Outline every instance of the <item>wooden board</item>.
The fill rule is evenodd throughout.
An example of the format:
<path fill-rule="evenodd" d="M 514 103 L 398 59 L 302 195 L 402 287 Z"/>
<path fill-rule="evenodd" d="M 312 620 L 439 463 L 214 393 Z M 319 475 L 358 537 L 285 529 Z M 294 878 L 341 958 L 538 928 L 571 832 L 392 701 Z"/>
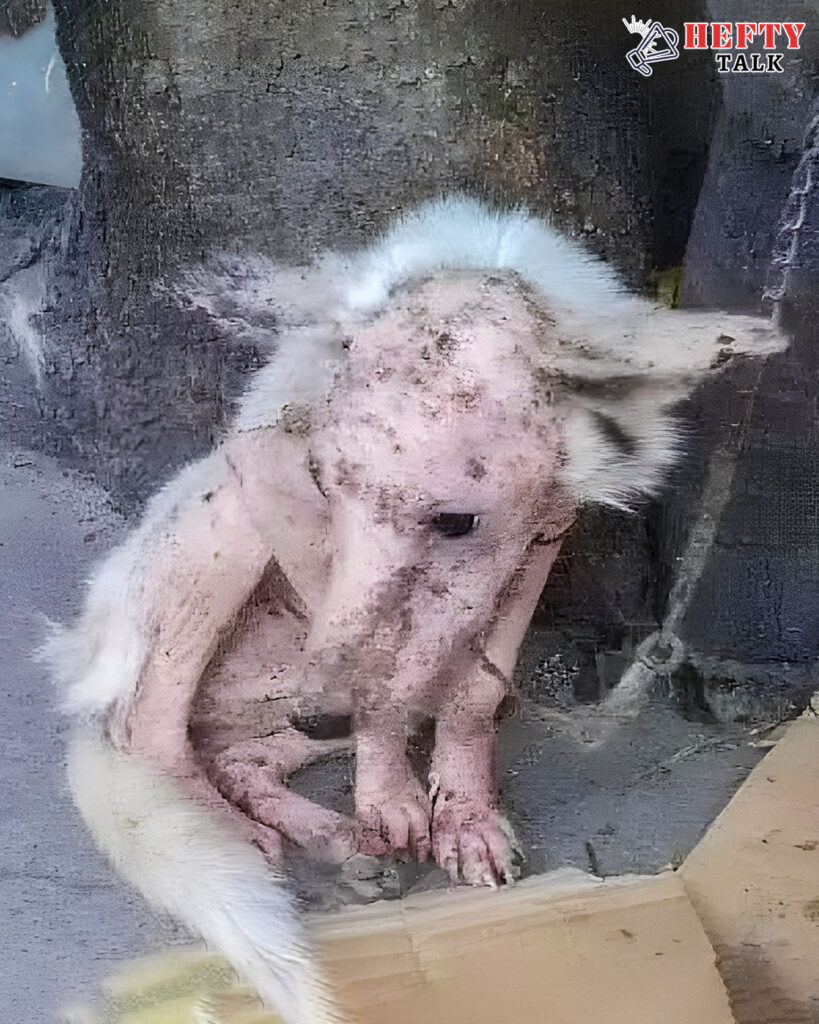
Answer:
<path fill-rule="evenodd" d="M 676 875 L 599 881 L 579 871 L 564 870 L 531 879 L 495 894 L 485 890 L 440 891 L 311 918 L 311 929 L 353 1024 L 734 1024 L 712 949 Z M 282 1024 L 276 1016 L 262 1011 L 249 991 L 237 985 L 224 961 L 201 950 L 179 949 L 128 963 L 106 980 L 107 1011 L 98 1015 L 92 1005 L 76 1005 L 66 1018 L 77 1024 L 190 1024 L 204 997 L 218 1024 Z"/>
<path fill-rule="evenodd" d="M 819 717 L 811 710 L 792 724 L 774 749 L 761 761 L 682 866 L 680 874 L 690 898 L 718 954 L 737 1020 L 741 1024 L 817 1024 L 819 1020 Z"/>
<path fill-rule="evenodd" d="M 401 901 L 354 909 L 315 920 L 315 935 L 337 985 L 343 1005 L 358 1024 L 630 1024 L 732 1024 L 733 1020 L 711 947 L 676 875 L 670 874 L 649 878 L 622 878 L 603 882 L 573 871 L 541 876 L 495 894 L 481 890 L 430 893 Z"/>

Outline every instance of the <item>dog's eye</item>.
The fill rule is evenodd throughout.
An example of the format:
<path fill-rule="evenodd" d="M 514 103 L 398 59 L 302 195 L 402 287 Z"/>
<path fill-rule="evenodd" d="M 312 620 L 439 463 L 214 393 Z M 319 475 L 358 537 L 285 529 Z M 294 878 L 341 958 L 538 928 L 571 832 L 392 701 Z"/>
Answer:
<path fill-rule="evenodd" d="M 448 538 L 461 537 L 473 531 L 477 527 L 479 520 L 478 515 L 463 513 L 440 513 L 431 522 L 432 528 L 441 535 Z"/>

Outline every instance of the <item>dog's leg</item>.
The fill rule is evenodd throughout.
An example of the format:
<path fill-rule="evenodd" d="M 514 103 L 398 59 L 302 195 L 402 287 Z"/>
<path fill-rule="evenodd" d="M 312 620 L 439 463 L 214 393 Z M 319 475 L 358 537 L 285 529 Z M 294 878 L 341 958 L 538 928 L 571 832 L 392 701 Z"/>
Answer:
<path fill-rule="evenodd" d="M 314 859 L 338 864 L 357 851 L 356 823 L 343 815 L 325 808 L 289 790 L 286 785 L 289 776 L 302 767 L 326 755 L 349 749 L 349 739 L 313 740 L 291 727 L 269 737 L 248 740 L 231 746 L 217 756 L 211 775 L 221 793 L 251 819 L 275 830 Z"/>
<path fill-rule="evenodd" d="M 355 786 L 356 816 L 362 830 L 360 845 L 361 851 L 372 855 L 410 855 L 421 861 L 426 860 L 430 852 L 430 829 L 431 805 L 428 793 L 413 773 L 407 757 L 408 723 L 406 710 L 391 704 L 377 709 L 359 710 L 355 717 L 356 757 L 356 782 Z"/>
<path fill-rule="evenodd" d="M 528 559 L 502 604 L 479 663 L 466 676 L 454 698 L 436 716 L 436 733 L 431 775 L 436 790 L 432 826 L 432 851 L 437 862 L 447 869 L 455 882 L 459 877 L 472 885 L 493 885 L 514 880 L 516 843 L 512 830 L 497 808 L 497 710 L 504 696 L 508 694 L 519 649 L 561 541 L 537 542 L 530 548 Z"/>
<path fill-rule="evenodd" d="M 213 484 L 184 494 L 166 516 L 157 520 L 142 541 L 138 564 L 133 568 L 140 578 L 140 629 L 147 641 L 135 694 L 127 705 L 117 745 L 126 752 L 136 754 L 178 781 L 190 796 L 229 815 L 233 822 L 271 856 L 279 853 L 280 837 L 232 809 L 211 785 L 195 757 L 188 735 L 191 705 L 199 681 L 215 649 L 221 632 L 231 623 L 259 581 L 272 556 L 271 537 L 262 535 L 253 520 L 257 513 L 247 492 L 254 487 L 255 461 L 259 456 L 259 438 L 238 434 L 213 455 Z"/>
<path fill-rule="evenodd" d="M 514 878 L 514 838 L 497 808 L 497 733 L 496 710 L 507 688 L 486 668 L 473 671 L 470 677 L 471 686 L 436 719 L 436 739 L 430 778 L 433 786 L 434 806 L 432 827 L 433 853 L 436 861 L 449 872 L 454 883 L 461 879 L 473 885 L 496 885 Z"/>

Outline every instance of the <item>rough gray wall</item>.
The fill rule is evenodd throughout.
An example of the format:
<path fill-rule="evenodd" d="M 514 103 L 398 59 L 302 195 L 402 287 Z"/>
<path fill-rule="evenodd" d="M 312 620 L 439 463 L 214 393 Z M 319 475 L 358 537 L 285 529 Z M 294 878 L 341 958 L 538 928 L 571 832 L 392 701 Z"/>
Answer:
<path fill-rule="evenodd" d="M 0 5 L 0 35 L 9 35 L 18 37 L 43 20 L 46 14 L 46 0 L 4 0 Z"/>
<path fill-rule="evenodd" d="M 806 1 L 789 7 L 788 18 L 807 22 L 799 54 L 788 54 L 783 75 L 720 75 L 720 110 L 710 147 L 708 167 L 685 254 L 680 304 L 760 312 L 764 287 L 781 285 L 781 273 L 771 273 L 771 255 L 789 244 L 788 232 L 776 243 L 781 224 L 805 216 L 781 311 L 794 339 L 790 350 L 760 368 L 752 363 L 735 366 L 701 390 L 681 411 L 687 423 L 689 455 L 670 480 L 665 496 L 632 519 L 589 509 L 584 515 L 544 592 L 525 668 L 551 655 L 551 665 L 530 679 L 533 692 L 545 699 L 564 699 L 566 685 L 575 699 L 596 699 L 616 681 L 640 640 L 660 623 L 685 544 L 697 515 L 713 516 L 718 523 L 715 541 L 679 629 L 686 657 L 669 682 L 673 694 L 690 714 L 727 718 L 790 715 L 819 684 L 819 476 L 817 458 L 819 359 L 815 324 L 819 306 L 819 151 L 813 161 L 813 184 L 800 211 L 788 197 L 805 151 L 819 146 L 819 129 L 805 139 L 819 87 L 819 35 L 814 4 Z M 763 1 L 711 0 L 707 20 L 764 20 L 771 15 Z M 700 506 L 713 452 L 724 453 L 733 476 L 724 493 L 718 491 Z M 806 188 L 805 173 L 799 173 L 796 188 Z"/>
<path fill-rule="evenodd" d="M 788 713 L 791 700 L 798 706 L 819 683 L 819 337 L 816 326 L 819 309 L 819 37 L 815 4 L 805 0 L 789 5 L 788 18 L 807 22 L 799 55 L 787 58 L 783 75 L 726 75 L 722 80 L 723 101 L 713 141 L 710 161 L 686 255 L 681 298 L 688 304 L 756 311 L 762 306 L 770 310 L 771 300 L 761 301 L 765 288 L 781 296 L 780 313 L 793 339 L 789 351 L 768 360 L 762 369 L 748 366 L 729 371 L 723 379 L 704 390 L 692 407 L 692 415 L 711 445 L 735 452 L 734 478 L 724 507 L 712 510 L 719 519 L 716 541 L 680 631 L 690 653 L 675 682 L 686 698 L 717 715 Z M 690 511 L 699 496 L 705 460 L 690 460 L 677 479 L 681 500 L 665 502 L 660 525 L 662 561 L 672 565 L 673 549 L 690 526 Z M 765 19 L 770 11 L 762 1 L 710 0 L 711 18 L 727 21 Z M 791 249 L 790 267 L 771 266 L 772 253 L 781 261 Z"/>
<path fill-rule="evenodd" d="M 485 0 L 380 4 L 356 1 L 294 4 L 156 0 L 58 0 L 58 36 L 84 133 L 85 172 L 51 262 L 57 300 L 41 323 L 52 344 L 41 391 L 54 445 L 92 466 L 102 480 L 132 503 L 187 458 L 210 444 L 254 356 L 175 301 L 166 288 L 185 261 L 200 259 L 214 247 L 254 247 L 285 260 L 304 260 L 321 247 L 362 243 L 396 209 L 445 188 L 464 188 L 505 201 L 524 199 L 578 233 L 641 285 L 656 264 L 679 263 L 702 176 L 715 95 L 709 59 L 694 57 L 675 74 L 643 81 L 626 66 L 627 32 L 603 0 L 593 0 L 576 11 L 529 0 L 501 5 Z M 682 109 L 677 101 L 681 86 L 696 101 Z M 667 3 L 670 16 L 682 18 L 682 3 Z"/>
<path fill-rule="evenodd" d="M 11 289 L 16 293 L 20 291 L 21 276 L 35 272 L 47 261 L 56 224 L 63 218 L 71 196 L 67 190 L 0 179 L 0 290 Z M 40 393 L 33 375 L 31 362 L 10 327 L 7 317 L 8 307 L 0 293 L 0 433 L 21 443 L 45 448 L 54 435 L 54 426 L 44 414 Z"/>

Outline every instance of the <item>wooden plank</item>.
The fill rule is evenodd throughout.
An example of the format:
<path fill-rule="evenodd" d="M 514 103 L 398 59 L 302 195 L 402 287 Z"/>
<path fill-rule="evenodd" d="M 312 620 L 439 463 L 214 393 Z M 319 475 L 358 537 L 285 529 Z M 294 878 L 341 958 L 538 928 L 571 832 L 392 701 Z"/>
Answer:
<path fill-rule="evenodd" d="M 429 893 L 402 901 L 338 913 L 314 920 L 315 935 L 346 1010 L 358 1024 L 545 1024 L 734 1024 L 725 990 L 715 966 L 714 953 L 676 875 L 670 873 L 652 878 L 623 878 L 599 881 L 577 872 L 559 872 L 531 879 L 498 893 L 481 890 Z"/>
<path fill-rule="evenodd" d="M 815 1024 L 819 1019 L 819 717 L 811 710 L 791 725 L 776 747 L 761 761 L 682 866 L 680 874 L 690 898 L 718 954 L 736 1019 L 741 1024 Z"/>

